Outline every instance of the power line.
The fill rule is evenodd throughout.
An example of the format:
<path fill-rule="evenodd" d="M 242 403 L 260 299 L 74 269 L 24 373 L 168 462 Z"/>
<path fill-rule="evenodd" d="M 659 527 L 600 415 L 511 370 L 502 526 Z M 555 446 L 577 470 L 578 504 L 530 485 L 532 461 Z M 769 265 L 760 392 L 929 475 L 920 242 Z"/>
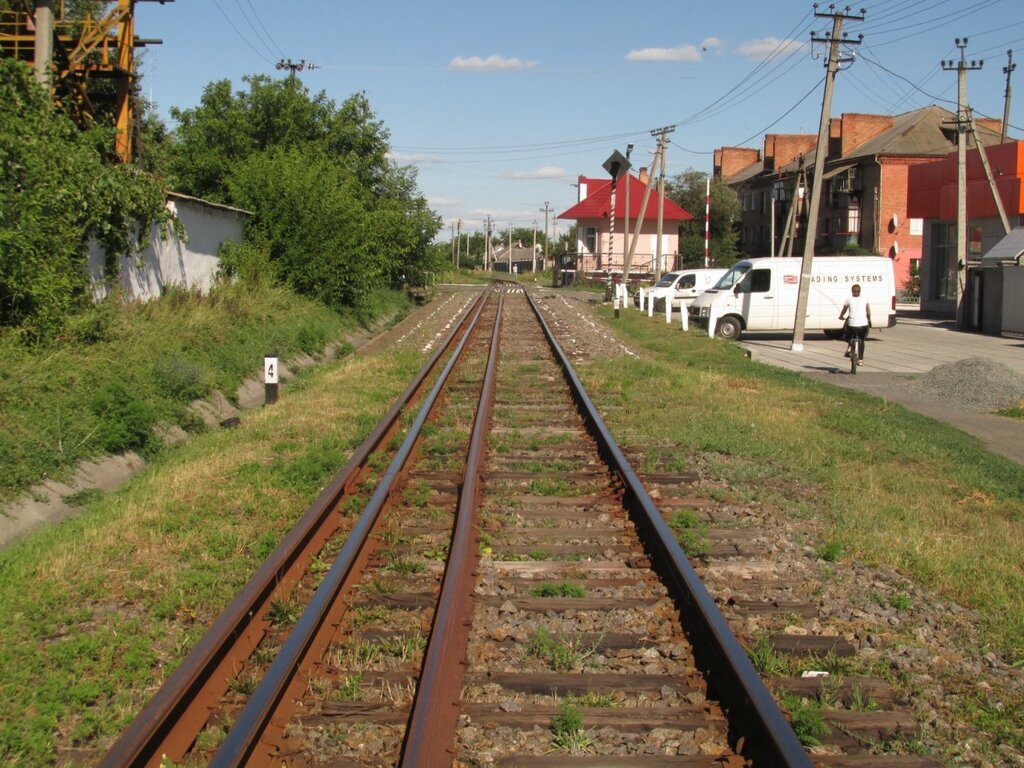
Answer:
<path fill-rule="evenodd" d="M 235 25 L 233 21 L 221 7 L 218 0 L 213 0 L 214 5 L 238 36 L 254 53 L 269 64 L 274 66 L 274 62 L 255 47 L 241 32 Z"/>
<path fill-rule="evenodd" d="M 270 41 L 270 42 L 276 50 L 278 55 L 283 58 L 284 54 L 262 22 L 255 8 L 252 3 L 252 0 L 246 0 L 247 3 L 252 13 L 252 15 L 256 20 L 260 27 L 266 35 L 266 39 Z"/>

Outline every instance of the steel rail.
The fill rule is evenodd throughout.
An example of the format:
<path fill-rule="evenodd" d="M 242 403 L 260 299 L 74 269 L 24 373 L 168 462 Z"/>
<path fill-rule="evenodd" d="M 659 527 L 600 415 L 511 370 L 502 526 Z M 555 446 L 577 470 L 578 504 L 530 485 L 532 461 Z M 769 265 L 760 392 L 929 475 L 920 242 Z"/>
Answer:
<path fill-rule="evenodd" d="M 233 646 L 259 618 L 260 610 L 283 580 L 322 533 L 325 523 L 343 496 L 350 491 L 370 455 L 381 445 L 397 422 L 403 410 L 433 371 L 472 317 L 477 317 L 486 300 L 486 290 L 454 326 L 449 334 L 364 441 L 235 598 L 223 611 L 200 641 L 170 676 L 100 762 L 100 768 L 122 768 L 126 766 L 159 766 L 163 754 L 183 756 L 209 717 L 209 709 L 195 706 L 200 693 L 211 684 L 226 686 L 227 674 L 216 675 Z M 195 723 L 195 729 L 181 730 L 190 743 L 169 742 L 182 721 Z"/>
<path fill-rule="evenodd" d="M 573 395 L 606 461 L 623 483 L 626 490 L 623 501 L 634 512 L 636 522 L 656 556 L 653 562 L 663 565 L 671 563 L 664 576 L 671 581 L 669 585 L 685 616 L 696 619 L 696 627 L 724 673 L 708 680 L 709 687 L 730 713 L 731 737 L 744 742 L 737 749 L 763 765 L 811 768 L 812 761 L 748 657 L 640 480 L 617 444 L 585 389 L 570 361 L 561 348 L 528 290 L 527 298 L 544 331 L 553 353 L 560 362 Z M 745 725 L 742 733 L 738 729 L 741 722 Z"/>
<path fill-rule="evenodd" d="M 472 624 L 472 602 L 480 556 L 477 541 L 481 478 L 495 397 L 498 353 L 504 298 L 500 295 L 487 363 L 470 440 L 460 493 L 451 550 L 446 569 L 408 725 L 406 729 L 400 765 L 404 768 L 429 768 L 451 764 L 454 760 L 454 737 L 460 711 L 460 698 L 468 641 Z"/>
<path fill-rule="evenodd" d="M 268 724 L 275 708 L 282 699 L 302 660 L 310 649 L 319 630 L 325 622 L 330 608 L 338 596 L 387 500 L 394 491 L 394 486 L 432 409 L 475 329 L 486 301 L 486 295 L 477 307 L 466 333 L 462 337 L 426 398 L 415 421 L 409 429 L 401 446 L 350 533 L 348 538 L 264 677 L 250 697 L 209 764 L 212 768 L 224 768 L 243 765 L 252 754 Z"/>

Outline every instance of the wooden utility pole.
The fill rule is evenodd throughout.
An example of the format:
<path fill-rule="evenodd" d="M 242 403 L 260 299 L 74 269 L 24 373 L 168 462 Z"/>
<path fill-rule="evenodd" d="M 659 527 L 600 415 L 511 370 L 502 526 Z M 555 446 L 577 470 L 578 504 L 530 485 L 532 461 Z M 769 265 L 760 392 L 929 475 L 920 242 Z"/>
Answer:
<path fill-rule="evenodd" d="M 829 46 L 825 84 L 810 194 L 808 214 L 808 224 L 806 232 L 791 350 L 803 352 L 803 341 L 813 262 L 818 217 L 827 153 L 828 126 L 835 79 L 840 63 L 852 62 L 852 57 L 840 58 L 840 46 L 859 44 L 863 36 L 854 41 L 841 34 L 842 22 L 847 19 L 861 21 L 865 19 L 864 15 L 853 15 L 835 10 L 835 6 L 830 6 L 830 13 L 815 12 L 816 18 L 831 18 L 833 23 L 832 32 L 820 38 L 812 33 L 812 42 L 827 42 Z M 794 219 L 794 232 L 797 223 Z"/>
<path fill-rule="evenodd" d="M 1010 115 L 1011 93 L 1011 75 L 1016 67 L 1012 59 L 1012 49 L 1007 50 L 1008 62 L 1007 66 L 1003 67 L 1003 72 L 1006 76 L 1006 82 L 1004 94 L 1004 108 L 1001 135 L 1001 143 L 1007 142 L 1007 132 Z"/>
<path fill-rule="evenodd" d="M 456 237 L 455 235 L 456 249 L 455 264 L 456 268 L 460 268 L 461 256 L 461 219 L 458 219 L 456 225 Z"/>
<path fill-rule="evenodd" d="M 486 220 L 486 234 L 484 256 L 483 262 L 484 270 L 487 271 L 490 269 L 491 243 L 491 230 L 492 232 L 490 216 L 488 213 Z"/>
<path fill-rule="evenodd" d="M 536 252 L 537 230 L 537 222 L 538 221 L 534 220 L 532 229 L 533 235 L 532 258 L 532 272 L 535 273 L 537 266 Z"/>
<path fill-rule="evenodd" d="M 965 38 L 955 38 L 955 44 L 960 50 L 960 60 L 941 61 L 943 70 L 957 72 L 958 89 L 957 113 L 955 122 L 957 133 L 957 228 L 955 263 L 955 295 L 956 317 L 958 327 L 963 327 L 966 317 L 964 302 L 964 279 L 966 271 L 967 252 L 966 171 L 966 136 L 969 121 L 967 115 L 966 90 L 966 71 L 981 69 L 983 62 L 972 61 L 968 64 L 965 57 L 965 50 L 969 40 Z"/>

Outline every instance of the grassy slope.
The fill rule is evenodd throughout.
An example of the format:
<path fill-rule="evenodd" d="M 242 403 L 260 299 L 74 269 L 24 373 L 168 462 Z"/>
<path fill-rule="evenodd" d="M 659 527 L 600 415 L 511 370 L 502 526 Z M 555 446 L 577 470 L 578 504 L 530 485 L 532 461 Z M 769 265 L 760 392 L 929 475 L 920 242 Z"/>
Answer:
<path fill-rule="evenodd" d="M 0 766 L 47 764 L 71 747 L 102 748 L 123 728 L 309 503 L 421 363 L 417 356 L 389 354 L 381 358 L 351 358 L 304 373 L 275 406 L 250 415 L 239 429 L 205 434 L 157 458 L 148 472 L 119 492 L 95 501 L 85 514 L 0 552 L 0 610 L 7 619 L 0 627 Z M 1024 495 L 1019 467 L 987 453 L 969 436 L 880 401 L 812 382 L 746 360 L 736 346 L 667 328 L 628 311 L 615 326 L 645 358 L 594 363 L 580 369 L 622 443 L 659 446 L 683 468 L 697 461 L 710 477 L 727 480 L 738 495 L 774 505 L 785 513 L 819 517 L 826 535 L 857 557 L 895 564 L 950 596 L 978 608 L 986 618 L 987 637 L 999 648 L 1022 658 L 1024 586 L 1021 565 Z"/>
<path fill-rule="evenodd" d="M 261 371 L 263 355 L 272 351 L 285 359 L 300 352 L 319 353 L 327 342 L 359 326 L 354 318 L 346 317 L 279 289 L 237 285 L 220 288 L 207 298 L 176 291 L 148 304 L 119 305 L 111 301 L 76 319 L 65 339 L 43 350 L 26 350 L 11 339 L 0 337 L 0 353 L 5 361 L 0 389 L 0 459 L 0 503 L 47 477 L 64 477 L 79 460 L 108 452 L 109 435 L 99 411 L 90 401 L 98 392 L 113 391 L 123 400 L 125 392 L 150 406 L 156 419 L 194 430 L 202 426 L 184 405 L 215 387 L 231 398 L 242 380 Z M 159 442 L 147 439 L 144 444 L 120 446 L 141 449 L 149 456 L 159 450 Z M 392 305 L 386 311 L 404 308 L 404 299 L 398 295 L 379 299 Z M 130 421 L 130 412 L 119 416 Z"/>

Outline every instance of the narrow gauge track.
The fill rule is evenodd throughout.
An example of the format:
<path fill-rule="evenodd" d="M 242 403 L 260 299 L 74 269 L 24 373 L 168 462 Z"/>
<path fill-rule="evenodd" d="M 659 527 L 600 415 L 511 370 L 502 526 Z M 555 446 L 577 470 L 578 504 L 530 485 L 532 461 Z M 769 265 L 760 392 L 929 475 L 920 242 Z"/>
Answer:
<path fill-rule="evenodd" d="M 107 757 L 105 766 L 157 764 L 162 752 L 183 765 L 551 766 L 556 765 L 810 765 L 810 761 L 641 484 L 614 442 L 529 297 L 518 291 L 489 293 L 471 312 L 472 318 L 341 549 L 312 554 L 294 592 L 313 592 L 304 615 L 287 630 L 273 628 L 270 607 L 247 657 L 207 652 L 233 680 L 253 679 L 254 689 L 231 685 L 216 706 L 185 701 L 197 686 L 178 681 L 158 709 L 166 714 L 160 739 L 147 736 L 144 714 Z M 251 612 L 244 628 L 219 632 L 223 638 L 254 634 Z M 397 420 L 377 430 L 394 443 Z M 156 742 L 176 745 L 180 753 L 151 750 Z M 227 732 L 219 744 L 203 736 Z"/>

